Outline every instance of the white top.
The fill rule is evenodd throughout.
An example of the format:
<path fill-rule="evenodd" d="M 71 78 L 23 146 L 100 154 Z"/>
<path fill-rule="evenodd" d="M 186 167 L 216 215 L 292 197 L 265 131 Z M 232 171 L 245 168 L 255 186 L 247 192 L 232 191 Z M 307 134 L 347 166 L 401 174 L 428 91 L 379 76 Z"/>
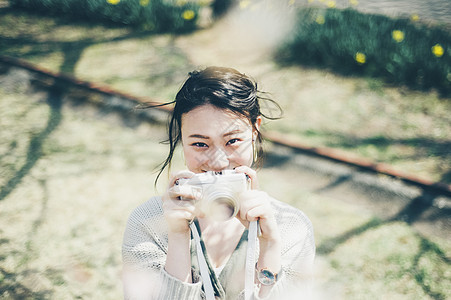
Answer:
<path fill-rule="evenodd" d="M 219 276 L 222 271 L 224 268 L 226 264 L 224 264 L 218 267 L 215 267 L 213 268 L 216 275 L 217 276 Z"/>

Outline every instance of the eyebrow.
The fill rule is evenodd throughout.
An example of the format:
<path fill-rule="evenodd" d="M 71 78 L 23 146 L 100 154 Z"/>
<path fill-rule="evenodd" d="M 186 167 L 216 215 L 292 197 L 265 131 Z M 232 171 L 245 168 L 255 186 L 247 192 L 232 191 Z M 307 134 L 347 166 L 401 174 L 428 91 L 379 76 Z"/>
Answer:
<path fill-rule="evenodd" d="M 224 134 L 223 137 L 229 136 L 232 135 L 239 133 L 242 133 L 243 131 L 239 129 L 235 129 L 237 130 L 233 130 L 229 132 Z"/>
<path fill-rule="evenodd" d="M 193 134 L 188 137 L 190 138 L 195 138 L 206 139 L 210 139 L 208 138 L 210 137 L 199 134 Z"/>
<path fill-rule="evenodd" d="M 209 137 L 204 135 L 198 134 L 193 134 L 188 137 L 190 138 L 196 138 L 205 139 L 207 140 L 211 138 Z M 223 137 L 225 137 L 239 133 L 242 133 L 242 130 L 236 129 L 238 130 L 233 130 L 224 134 Z"/>

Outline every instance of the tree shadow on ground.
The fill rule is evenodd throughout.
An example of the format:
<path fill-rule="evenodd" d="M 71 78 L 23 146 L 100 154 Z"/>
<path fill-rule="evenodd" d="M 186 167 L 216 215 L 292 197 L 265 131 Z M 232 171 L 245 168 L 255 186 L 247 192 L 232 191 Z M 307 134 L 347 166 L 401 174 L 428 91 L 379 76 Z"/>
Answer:
<path fill-rule="evenodd" d="M 290 156 L 274 152 L 264 153 L 264 160 L 263 167 L 265 168 L 280 167 L 284 165 L 290 161 Z"/>
<path fill-rule="evenodd" d="M 451 149 L 451 140 L 436 139 L 429 137 L 424 137 L 402 138 L 394 139 L 384 136 L 379 135 L 362 138 L 339 132 L 319 131 L 310 131 L 305 134 L 325 138 L 329 142 L 326 146 L 334 148 L 354 149 L 360 146 L 367 146 L 374 145 L 382 149 L 386 149 L 391 146 L 398 145 L 414 147 L 416 148 L 415 154 L 402 156 L 403 158 L 416 159 L 424 157 L 436 156 L 440 157 L 444 160 L 451 160 L 451 152 L 448 150 Z"/>
<path fill-rule="evenodd" d="M 31 230 L 28 235 L 25 245 L 24 251 L 11 250 L 7 253 L 0 255 L 0 262 L 4 261 L 11 255 L 15 260 L 20 262 L 21 271 L 16 270 L 12 271 L 0 266 L 0 296 L 3 296 L 7 299 L 52 299 L 53 293 L 52 289 L 47 289 L 42 286 L 36 286 L 33 279 L 44 277 L 54 283 L 59 285 L 65 282 L 62 271 L 50 268 L 47 268 L 44 273 L 36 269 L 32 269 L 27 267 L 28 262 L 39 256 L 33 244 L 38 232 L 46 217 L 47 213 L 48 194 L 46 180 L 38 180 L 44 193 L 42 200 L 40 212 L 36 220 L 32 223 Z M 0 240 L 0 245 L 12 242 L 8 239 L 4 238 Z M 26 278 L 32 278 L 30 287 L 26 282 L 31 282 Z"/>
<path fill-rule="evenodd" d="M 354 150 L 358 148 L 363 148 L 375 146 L 382 155 L 386 153 L 391 154 L 383 162 L 391 164 L 398 162 L 425 160 L 427 159 L 436 158 L 438 162 L 446 163 L 451 161 L 451 140 L 437 139 L 427 136 L 421 136 L 409 138 L 399 138 L 395 139 L 385 136 L 377 135 L 364 138 L 340 132 L 328 131 L 310 131 L 303 133 L 307 135 L 320 137 L 326 141 L 325 147 L 341 149 L 347 149 Z M 389 148 L 395 146 L 399 146 L 402 148 L 408 147 L 413 150 L 403 152 L 397 151 L 395 155 L 391 153 L 394 151 Z M 441 175 L 441 181 L 448 184 L 451 183 L 451 177 L 449 172 Z M 437 167 L 436 172 L 444 172 Z"/>
<path fill-rule="evenodd" d="M 37 292 L 29 288 L 25 285 L 20 282 L 24 275 L 22 272 L 18 273 L 14 272 L 10 272 L 1 267 L 0 268 L 0 276 L 2 276 L 2 280 L 0 282 L 0 296 L 5 296 L 6 299 L 30 299 L 37 300 L 52 299 L 52 291 L 48 290 L 41 291 Z"/>
<path fill-rule="evenodd" d="M 66 17 L 52 16 L 44 16 L 44 18 L 54 21 L 44 25 L 38 23 L 43 16 L 29 11 L 15 8 L 0 8 L 0 16 L 10 21 L 5 21 L 1 25 L 5 27 L 14 26 L 14 18 L 19 17 L 30 18 L 29 24 L 30 28 L 39 28 L 36 30 L 28 30 L 20 29 L 8 35 L 0 36 L 0 50 L 3 55 L 9 55 L 18 58 L 27 59 L 50 55 L 54 53 L 62 52 L 64 57 L 61 65 L 58 71 L 70 74 L 74 73 L 75 67 L 85 49 L 95 45 L 121 41 L 130 39 L 143 38 L 157 34 L 152 32 L 130 28 L 109 24 L 107 28 L 118 29 L 124 29 L 113 36 L 107 38 L 100 34 L 95 37 L 70 38 L 66 39 L 49 37 L 43 38 L 38 35 L 46 34 L 64 26 L 70 25 L 82 28 L 87 31 L 91 30 L 95 26 L 101 26 L 101 23 L 97 24 L 92 22 L 85 21 L 71 20 Z M 31 22 L 36 18 L 38 25 Z M 18 23 L 23 26 L 23 21 Z"/>
<path fill-rule="evenodd" d="M 384 220 L 375 217 L 366 223 L 345 232 L 338 236 L 327 239 L 317 246 L 317 253 L 321 255 L 327 255 L 335 251 L 341 245 L 347 241 L 363 234 L 366 232 L 394 222 L 404 222 L 411 225 L 417 221 L 426 210 L 430 208 L 436 196 L 425 193 L 413 199 L 402 209 L 394 216 L 388 219 Z M 413 276 L 418 284 L 426 294 L 435 299 L 446 299 L 446 295 L 435 291 L 433 289 L 427 281 L 428 275 L 421 269 L 420 260 L 426 253 L 431 252 L 439 258 L 444 264 L 451 265 L 451 259 L 447 257 L 445 253 L 438 245 L 427 239 L 418 233 L 416 235 L 420 241 L 420 248 L 412 261 L 412 265 L 409 271 Z M 447 215 L 451 215 L 451 209 L 445 209 L 442 213 Z M 339 178 L 335 183 L 343 182 L 344 178 Z M 328 186 L 337 186 L 333 183 Z"/>
<path fill-rule="evenodd" d="M 373 218 L 367 222 L 361 225 L 351 229 L 337 236 L 329 238 L 323 241 L 317 247 L 317 254 L 327 256 L 349 240 L 357 237 L 371 230 L 396 222 L 404 222 L 411 225 L 420 220 L 430 222 L 436 219 L 441 219 L 446 218 L 451 215 L 451 208 L 442 208 L 431 213 L 430 210 L 434 202 L 439 195 L 431 193 L 427 191 L 423 191 L 421 195 L 411 200 L 399 211 L 393 216 L 387 219 Z M 420 262 L 421 258 L 430 253 L 434 254 L 443 264 L 451 265 L 451 260 L 438 245 L 416 232 L 415 234 L 419 240 L 420 246 L 413 260 L 409 271 L 417 283 L 423 290 L 426 294 L 435 299 L 445 299 L 447 295 L 434 291 L 430 284 L 430 278 L 421 267 Z M 335 178 L 322 187 L 316 189 L 312 192 L 319 194 L 328 192 L 338 187 L 354 180 L 353 174 L 344 174 Z M 291 157 L 287 155 L 271 152 L 266 154 L 265 167 L 282 167 L 290 163 Z M 429 211 L 426 217 L 425 211 Z"/>
<path fill-rule="evenodd" d="M 27 152 L 25 164 L 6 182 L 6 184 L 0 188 L 0 201 L 6 198 L 19 184 L 22 180 L 32 169 L 42 156 L 42 147 L 44 142 L 55 129 L 60 125 L 62 118 L 61 108 L 62 106 L 62 90 L 58 89 L 54 89 L 48 92 L 47 103 L 50 108 L 50 112 L 46 127 L 39 133 L 31 137 Z"/>
<path fill-rule="evenodd" d="M 10 37 L 0 36 L 0 51 L 4 54 L 26 59 L 32 57 L 46 55 L 61 51 L 63 54 L 63 60 L 58 71 L 66 73 L 73 74 L 78 63 L 85 49 L 93 45 L 115 41 L 119 41 L 134 38 L 148 36 L 149 32 L 128 32 L 122 35 L 110 38 L 101 37 L 97 39 L 87 38 L 74 41 L 43 41 L 27 32 L 16 37 Z M 43 131 L 32 137 L 28 149 L 25 164 L 8 180 L 4 186 L 0 187 L 0 201 L 6 198 L 18 185 L 26 175 L 30 172 L 42 155 L 42 145 L 48 137 L 60 124 L 62 119 L 61 108 L 63 104 L 62 100 L 65 88 L 63 84 L 56 82 L 49 90 L 47 102 L 50 108 L 50 115 L 48 119 L 46 127 Z M 0 8 L 0 15 L 14 14 L 16 13 L 28 16 L 32 16 L 33 14 L 19 10 L 8 8 Z M 68 21 L 64 19 L 55 17 L 56 23 L 55 27 Z M 90 23 L 81 23 L 81 26 L 91 27 Z M 25 50 L 17 52 L 17 47 Z"/>
<path fill-rule="evenodd" d="M 443 182 L 445 182 L 450 183 L 451 181 L 451 170 L 449 170 L 449 171 L 443 174 L 440 181 Z"/>
<path fill-rule="evenodd" d="M 346 174 L 338 177 L 327 185 L 316 190 L 315 193 L 322 193 L 335 188 L 347 182 L 352 180 L 353 176 L 350 174 Z"/>

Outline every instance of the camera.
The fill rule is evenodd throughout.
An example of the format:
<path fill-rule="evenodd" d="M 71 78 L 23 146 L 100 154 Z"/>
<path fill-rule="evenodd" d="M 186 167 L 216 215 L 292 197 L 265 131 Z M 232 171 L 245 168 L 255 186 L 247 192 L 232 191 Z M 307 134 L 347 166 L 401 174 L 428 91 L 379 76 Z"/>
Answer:
<path fill-rule="evenodd" d="M 239 212 L 239 194 L 249 188 L 249 179 L 247 175 L 243 173 L 238 173 L 232 170 L 226 170 L 218 172 L 210 171 L 203 173 L 196 174 L 191 178 L 187 179 L 183 178 L 179 179 L 176 184 L 181 185 L 190 185 L 194 194 L 200 194 L 200 199 L 196 205 L 210 218 L 220 221 L 224 221 L 233 218 Z"/>

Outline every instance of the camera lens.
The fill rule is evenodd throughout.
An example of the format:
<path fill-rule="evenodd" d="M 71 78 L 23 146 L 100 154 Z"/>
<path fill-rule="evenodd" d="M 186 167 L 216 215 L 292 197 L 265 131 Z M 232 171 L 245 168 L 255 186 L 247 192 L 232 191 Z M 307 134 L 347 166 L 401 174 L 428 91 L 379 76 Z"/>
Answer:
<path fill-rule="evenodd" d="M 204 200 L 206 200 L 206 205 L 208 206 L 207 211 L 207 215 L 212 218 L 218 221 L 224 221 L 233 218 L 237 214 L 238 210 L 238 202 L 233 192 L 226 189 L 219 189 L 209 193 L 208 198 Z"/>

